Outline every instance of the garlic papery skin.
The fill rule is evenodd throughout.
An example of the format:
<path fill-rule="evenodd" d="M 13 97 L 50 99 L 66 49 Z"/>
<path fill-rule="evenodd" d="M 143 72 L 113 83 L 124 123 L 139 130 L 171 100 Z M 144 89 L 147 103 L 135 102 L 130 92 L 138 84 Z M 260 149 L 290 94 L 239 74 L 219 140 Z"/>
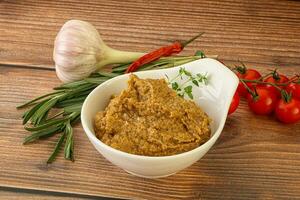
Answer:
<path fill-rule="evenodd" d="M 124 63 L 128 63 L 133 61 L 144 55 L 144 53 L 129 52 L 119 51 L 111 48 L 106 45 L 101 38 L 96 28 L 88 22 L 77 20 L 70 20 L 63 25 L 56 37 L 54 44 L 53 58 L 55 63 L 56 72 L 59 79 L 64 82 L 70 82 L 83 79 L 87 77 L 92 73 L 99 70 L 101 67 L 112 64 Z"/>

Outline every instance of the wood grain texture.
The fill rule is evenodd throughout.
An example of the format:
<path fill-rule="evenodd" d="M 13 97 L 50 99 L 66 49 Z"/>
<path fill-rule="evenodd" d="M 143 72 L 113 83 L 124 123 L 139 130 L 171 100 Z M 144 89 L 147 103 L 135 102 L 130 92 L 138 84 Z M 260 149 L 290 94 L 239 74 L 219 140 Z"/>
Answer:
<path fill-rule="evenodd" d="M 300 174 L 298 173 L 300 169 L 300 123 L 286 126 L 279 123 L 271 117 L 259 117 L 250 113 L 244 101 L 235 114 L 228 118 L 223 132 L 217 143 L 203 159 L 187 169 L 171 177 L 154 180 L 145 179 L 132 176 L 111 164 L 100 155 L 89 142 L 80 126 L 75 127 L 75 154 L 76 162 L 65 161 L 61 155 L 53 165 L 46 165 L 45 161 L 55 144 L 57 137 L 53 137 L 49 140 L 44 140 L 37 143 L 24 146 L 20 144 L 27 133 L 23 130 L 20 118 L 22 111 L 16 111 L 15 106 L 35 96 L 45 93 L 58 84 L 55 73 L 51 71 L 16 68 L 11 68 L 3 66 L 0 70 L 0 179 L 0 186 L 27 188 L 32 188 L 36 190 L 55 191 L 62 191 L 66 193 L 84 194 L 96 196 L 105 196 L 140 199 L 217 199 L 221 197 L 225 199 L 265 199 L 294 198 L 299 197 Z M 287 74 L 291 74 L 295 71 L 296 67 L 286 67 Z M 259 67 L 261 71 L 266 71 L 264 67 Z"/>
<path fill-rule="evenodd" d="M 113 47 L 124 50 L 149 51 L 176 39 L 187 39 L 201 31 L 207 34 L 186 48 L 183 54 L 190 54 L 198 49 L 203 50 L 208 54 L 216 54 L 229 65 L 233 65 L 238 59 L 264 72 L 271 68 L 278 67 L 288 75 L 300 72 L 300 3 L 296 1 L 241 1 L 235 0 L 213 1 L 174 0 L 170 1 L 116 1 L 102 1 L 90 0 L 85 2 L 78 0 L 51 1 L 43 0 L 25 0 L 21 1 L 7 0 L 0 0 L 0 175 L 0 187 L 81 195 L 87 195 L 92 198 L 100 196 L 135 199 L 297 199 L 300 195 L 300 124 L 288 125 L 281 124 L 272 117 L 262 117 L 252 114 L 244 101 L 236 112 L 228 118 L 223 132 L 216 144 L 203 159 L 187 169 L 171 177 L 154 180 L 133 177 L 105 160 L 92 146 L 86 137 L 80 125 L 75 128 L 75 163 L 64 160 L 61 154 L 55 163 L 51 165 L 44 164 L 56 143 L 57 136 L 26 146 L 20 145 L 26 133 L 21 124 L 21 112 L 14 109 L 18 104 L 49 91 L 59 83 L 53 70 L 52 53 L 54 39 L 59 29 L 66 20 L 73 19 L 87 20 L 96 26 L 106 43 Z M 0 197 L 12 196 L 11 191 L 4 191 L 0 190 Z M 26 194 L 20 193 L 20 197 L 31 198 Z"/>
<path fill-rule="evenodd" d="M 118 200 L 116 199 L 100 197 L 93 197 L 85 195 L 69 194 L 59 193 L 55 192 L 39 191 L 23 189 L 7 188 L 1 187 L 0 190 L 0 195 L 1 199 L 10 200 L 25 200 L 23 199 L 30 200 L 80 200 L 96 199 L 103 200 Z"/>
<path fill-rule="evenodd" d="M 32 66 L 40 66 L 53 68 L 52 53 L 54 39 L 59 29 L 66 20 L 73 19 L 79 19 L 88 21 L 95 25 L 106 42 L 113 47 L 124 50 L 141 51 L 148 51 L 176 39 L 187 39 L 201 31 L 206 33 L 202 38 L 190 45 L 184 53 L 189 54 L 200 48 L 209 54 L 217 54 L 221 59 L 232 60 L 254 61 L 263 64 L 275 64 L 279 66 L 299 65 L 300 41 L 300 4 L 296 1 L 271 1 L 267 0 L 261 1 L 240 1 L 236 0 L 218 1 L 182 1 L 178 0 L 168 1 L 116 1 L 89 1 L 83 4 L 81 0 L 69 1 L 25 0 L 19 1 L 1 0 L 0 5 L 0 62 L 8 64 L 20 64 Z"/>
<path fill-rule="evenodd" d="M 35 200 L 55 200 L 59 199 L 66 200 L 74 200 L 79 198 L 70 197 L 72 198 L 66 197 L 59 197 L 51 195 L 34 194 L 18 192 L 4 191 L 0 191 L 0 195 L 2 199 L 11 200 L 22 200 L 26 198 L 26 199 Z"/>

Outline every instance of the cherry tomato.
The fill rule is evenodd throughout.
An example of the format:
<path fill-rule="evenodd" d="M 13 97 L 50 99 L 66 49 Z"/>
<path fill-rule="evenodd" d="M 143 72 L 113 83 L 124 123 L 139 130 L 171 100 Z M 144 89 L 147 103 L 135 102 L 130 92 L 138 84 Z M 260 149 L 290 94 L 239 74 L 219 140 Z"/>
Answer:
<path fill-rule="evenodd" d="M 275 108 L 278 99 L 274 93 L 263 87 L 257 87 L 256 90 L 257 96 L 253 97 L 253 95 L 249 93 L 247 96 L 248 106 L 249 104 L 250 110 L 251 110 L 255 113 L 261 115 L 267 115 L 273 112 Z"/>
<path fill-rule="evenodd" d="M 228 113 L 228 115 L 232 114 L 234 112 L 236 112 L 234 111 L 238 108 L 240 100 L 240 97 L 237 91 L 236 91 L 234 95 L 231 103 L 230 106 Z"/>
<path fill-rule="evenodd" d="M 245 73 L 237 72 L 236 75 L 240 78 L 248 80 L 255 80 L 260 78 L 261 76 L 261 75 L 257 70 L 253 69 L 245 69 Z M 240 96 L 245 97 L 246 97 L 248 92 L 244 85 L 240 82 L 238 86 L 237 90 Z M 253 84 L 251 83 L 246 83 L 247 86 L 251 89 L 253 89 Z"/>
<path fill-rule="evenodd" d="M 300 100 L 300 83 L 290 83 L 285 87 L 287 88 L 285 88 L 287 92 L 292 94 L 292 97 L 297 99 Z"/>
<path fill-rule="evenodd" d="M 289 80 L 285 75 L 279 74 L 276 72 L 275 71 L 276 75 L 270 76 L 264 80 L 264 82 L 273 83 L 279 83 L 279 84 L 288 82 Z M 280 91 L 273 86 L 271 85 L 265 84 L 265 87 L 274 92 L 277 96 L 278 97 L 280 97 L 281 96 Z M 285 87 L 283 86 L 278 86 L 283 89 Z"/>
<path fill-rule="evenodd" d="M 288 102 L 284 101 L 286 100 L 280 99 L 276 107 L 275 112 L 276 116 L 278 120 L 284 123 L 294 123 L 300 120 L 300 101 L 294 98 L 292 98 Z"/>

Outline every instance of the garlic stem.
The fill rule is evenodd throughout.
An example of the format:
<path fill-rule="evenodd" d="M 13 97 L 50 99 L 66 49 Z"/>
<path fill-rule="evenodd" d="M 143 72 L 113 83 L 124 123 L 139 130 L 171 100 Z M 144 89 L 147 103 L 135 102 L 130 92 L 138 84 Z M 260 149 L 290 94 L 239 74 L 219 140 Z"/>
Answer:
<path fill-rule="evenodd" d="M 107 47 L 108 48 L 105 48 L 104 56 L 103 54 L 104 59 L 97 63 L 97 68 L 99 69 L 104 66 L 112 64 L 124 64 L 132 62 L 136 60 L 145 54 L 146 53 L 132 52 L 122 51 Z"/>

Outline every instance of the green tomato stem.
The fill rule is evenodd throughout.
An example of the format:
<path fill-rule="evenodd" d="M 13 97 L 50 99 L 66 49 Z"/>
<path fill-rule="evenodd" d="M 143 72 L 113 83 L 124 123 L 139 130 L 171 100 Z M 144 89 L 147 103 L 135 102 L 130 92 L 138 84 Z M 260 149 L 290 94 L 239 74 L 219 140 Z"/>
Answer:
<path fill-rule="evenodd" d="M 245 79 L 240 79 L 240 81 L 251 95 L 255 98 L 257 95 L 256 93 L 251 90 L 249 86 L 244 82 L 246 82 Z"/>
<path fill-rule="evenodd" d="M 249 82 L 253 83 L 264 84 L 271 85 L 275 87 L 282 86 L 286 86 L 290 83 L 295 81 L 292 80 L 291 82 L 291 80 L 287 82 L 283 83 L 273 83 L 261 81 L 259 79 L 255 80 L 241 79 L 239 80 L 243 80 L 245 82 Z"/>

